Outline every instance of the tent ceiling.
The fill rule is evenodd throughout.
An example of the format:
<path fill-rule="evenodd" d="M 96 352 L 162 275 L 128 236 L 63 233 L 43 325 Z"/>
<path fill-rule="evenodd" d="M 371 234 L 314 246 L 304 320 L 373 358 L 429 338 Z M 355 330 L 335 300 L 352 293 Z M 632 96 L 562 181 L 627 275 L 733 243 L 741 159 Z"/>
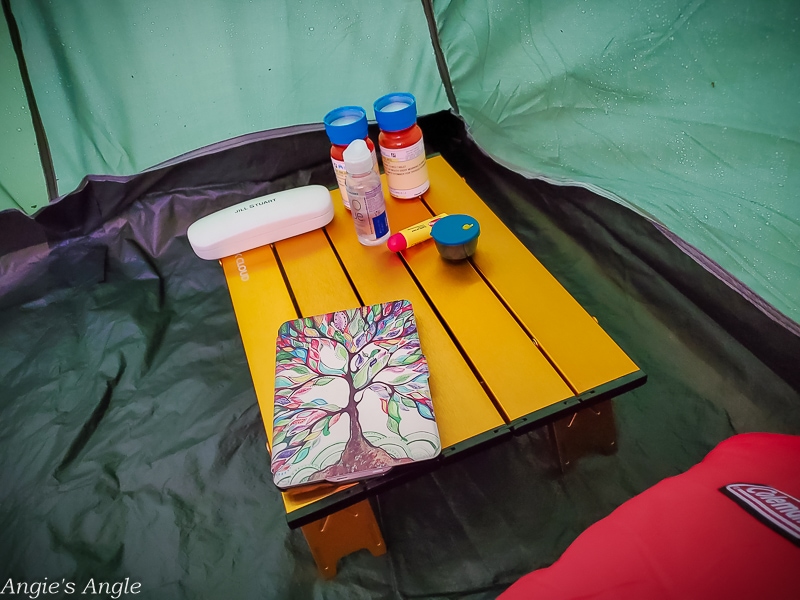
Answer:
<path fill-rule="evenodd" d="M 499 162 L 519 172 L 558 183 L 580 185 L 618 201 L 665 226 L 688 245 L 703 252 L 696 257 L 712 271 L 719 265 L 730 274 L 729 284 L 746 294 L 749 287 L 789 319 L 800 321 L 800 207 L 795 194 L 800 185 L 800 4 L 792 0 L 734 1 L 623 0 L 607 7 L 579 1 L 479 2 L 432 1 L 433 27 L 460 111 L 477 143 Z M 283 126 L 318 122 L 327 110 L 342 103 L 369 106 L 376 97 L 396 88 L 415 92 L 422 114 L 448 108 L 423 6 L 415 0 L 381 3 L 302 1 L 233 3 L 229 2 L 55 2 L 10 0 L 35 98 L 49 142 L 60 195 L 75 189 L 86 174 L 128 175 L 221 140 Z M 11 158 L 0 161 L 0 207 L 20 207 L 32 213 L 44 200 L 24 98 L 7 51 L 0 66 L 9 83 L 0 99 L 9 108 L 0 118 Z"/>

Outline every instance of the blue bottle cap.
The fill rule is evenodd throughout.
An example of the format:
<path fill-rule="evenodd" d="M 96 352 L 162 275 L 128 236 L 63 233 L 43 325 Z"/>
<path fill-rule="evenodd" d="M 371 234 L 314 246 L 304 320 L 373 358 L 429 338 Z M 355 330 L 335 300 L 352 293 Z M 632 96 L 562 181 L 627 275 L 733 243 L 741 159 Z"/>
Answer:
<path fill-rule="evenodd" d="M 400 131 L 413 126 L 416 122 L 417 113 L 415 97 L 409 93 L 392 93 L 383 96 L 374 102 L 373 106 L 377 122 L 381 131 L 391 132 Z"/>
<path fill-rule="evenodd" d="M 362 107 L 356 106 L 344 106 L 335 109 L 326 114 L 323 120 L 326 132 L 332 144 L 345 146 L 357 139 L 365 139 L 368 135 L 368 125 L 365 111 Z"/>
<path fill-rule="evenodd" d="M 480 226 L 477 220 L 468 215 L 457 214 L 455 215 L 449 215 L 437 221 L 434 224 L 431 231 L 431 235 L 436 243 L 446 246 L 456 246 L 466 244 L 476 239 L 480 234 Z"/>

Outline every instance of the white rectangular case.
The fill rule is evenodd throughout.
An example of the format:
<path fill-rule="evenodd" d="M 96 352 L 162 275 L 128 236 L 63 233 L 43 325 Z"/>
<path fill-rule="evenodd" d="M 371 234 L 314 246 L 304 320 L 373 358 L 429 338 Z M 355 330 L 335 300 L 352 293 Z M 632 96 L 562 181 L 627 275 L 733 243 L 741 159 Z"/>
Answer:
<path fill-rule="evenodd" d="M 327 225 L 333 218 L 334 210 L 330 193 L 324 186 L 312 185 L 284 191 L 256 198 L 228 207 L 198 220 L 188 228 L 187 235 L 193 250 L 201 258 L 209 260 L 218 259 L 301 234 Z"/>

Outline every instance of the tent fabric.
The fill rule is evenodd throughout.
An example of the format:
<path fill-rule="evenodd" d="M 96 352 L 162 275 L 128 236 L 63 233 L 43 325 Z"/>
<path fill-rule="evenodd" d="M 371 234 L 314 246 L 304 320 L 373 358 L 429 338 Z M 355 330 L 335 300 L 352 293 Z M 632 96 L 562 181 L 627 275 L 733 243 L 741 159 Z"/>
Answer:
<path fill-rule="evenodd" d="M 37 143 L 23 81 L 9 30 L 4 21 L 0 26 L 0 138 L 3 142 L 0 146 L 0 210 L 12 208 L 31 214 L 48 203 L 48 196 L 41 164 L 39 157 Z"/>
<path fill-rule="evenodd" d="M 792 0 L 740 1 L 625 0 L 614 5 L 543 0 L 513 3 L 494 0 L 478 3 L 444 0 L 434 3 L 439 38 L 460 112 L 476 142 L 493 158 L 516 171 L 555 183 L 580 185 L 620 202 L 663 226 L 710 259 L 709 269 L 719 265 L 754 292 L 795 322 L 800 321 L 800 208 L 796 197 L 800 181 L 800 4 Z"/>
<path fill-rule="evenodd" d="M 627 502 L 580 535 L 554 565 L 523 577 L 500 596 L 500 600 L 607 598 L 622 600 L 690 598 L 715 598 L 742 599 L 758 597 L 789 600 L 796 598 L 798 589 L 796 575 L 800 562 L 800 547 L 759 520 L 720 491 L 728 484 L 747 483 L 771 487 L 800 499 L 800 437 L 769 434 L 745 434 L 732 437 L 719 444 L 702 462 L 685 473 L 663 481 Z"/>
<path fill-rule="evenodd" d="M 122 581 L 141 581 L 143 598 L 446 598 L 493 598 L 526 572 L 551 564 L 585 528 L 660 480 L 689 469 L 723 439 L 748 430 L 800 434 L 800 383 L 791 381 L 779 354 L 762 340 L 779 340 L 783 330 L 707 273 L 634 213 L 583 190 L 527 180 L 487 160 L 454 117 L 441 113 L 420 120 L 430 151 L 439 151 L 648 375 L 648 384 L 614 401 L 619 450 L 613 456 L 586 456 L 561 476 L 544 427 L 505 441 L 380 494 L 373 502 L 390 552 L 382 558 L 361 551 L 342 560 L 335 580 L 320 580 L 301 532 L 287 528 L 280 496 L 270 481 L 264 431 L 222 271 L 217 262 L 200 260 L 192 253 L 184 232 L 196 218 L 249 197 L 310 183 L 335 186 L 324 132 L 310 131 L 253 141 L 130 177 L 90 178 L 81 189 L 43 210 L 0 254 L 0 568 L 0 581 Z M 0 231 L 12 232 L 17 222 L 0 213 Z M 746 324 L 744 333 L 725 326 L 726 318 Z M 783 352 L 797 357 L 789 337 Z M 762 330 L 755 341 L 747 328 Z"/>
<path fill-rule="evenodd" d="M 23 49 L 36 99 L 48 137 L 60 195 L 76 189 L 85 175 L 130 175 L 197 148 L 252 132 L 305 123 L 320 123 L 329 109 L 346 104 L 368 105 L 388 91 L 414 89 L 421 113 L 431 113 L 448 107 L 432 50 L 425 14 L 416 0 L 400 0 L 390 3 L 333 3 L 317 0 L 274 2 L 161 2 L 154 0 L 107 3 L 82 0 L 68 2 L 11 1 L 11 9 L 20 29 Z"/>
<path fill-rule="evenodd" d="M 613 7 L 548 1 L 467 3 L 458 1 L 372 3 L 286 2 L 120 2 L 112 3 L 3 0 L 5 11 L 20 31 L 20 48 L 32 90 L 29 98 L 22 97 L 12 65 L 3 71 L 17 91 L 0 98 L 10 109 L 0 113 L 0 128 L 14 144 L 14 160 L 0 161 L 0 209 L 14 206 L 32 214 L 45 203 L 41 172 L 32 153 L 38 136 L 47 179 L 56 196 L 74 191 L 86 175 L 128 176 L 190 152 L 258 131 L 319 121 L 331 107 L 358 103 L 370 109 L 373 100 L 390 90 L 413 90 L 423 115 L 447 108 L 449 96 L 477 142 L 494 159 L 520 173 L 557 183 L 581 185 L 624 204 L 663 226 L 686 251 L 779 322 L 796 331 L 800 320 L 800 212 L 796 201 L 800 155 L 800 59 L 800 10 L 793 0 L 772 0 L 762 3 L 707 1 L 616 2 Z M 41 113 L 43 131 L 19 123 L 34 109 Z"/>

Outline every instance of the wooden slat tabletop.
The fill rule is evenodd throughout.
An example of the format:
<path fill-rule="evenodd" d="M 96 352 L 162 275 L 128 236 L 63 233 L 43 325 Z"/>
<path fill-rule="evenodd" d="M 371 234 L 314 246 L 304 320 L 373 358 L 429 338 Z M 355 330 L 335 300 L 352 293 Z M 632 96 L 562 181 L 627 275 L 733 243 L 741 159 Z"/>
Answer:
<path fill-rule="evenodd" d="M 279 325 L 290 319 L 405 298 L 412 303 L 418 324 L 421 345 L 430 365 L 430 385 L 444 457 L 509 432 L 512 422 L 547 408 L 573 405 L 577 395 L 612 383 L 639 371 L 637 367 L 440 156 L 428 160 L 431 188 L 421 201 L 386 199 L 391 230 L 397 231 L 440 212 L 469 214 L 478 219 L 482 232 L 473 260 L 450 264 L 440 259 L 433 242 L 422 243 L 396 255 L 384 247 L 364 247 L 358 242 L 349 213 L 344 209 L 338 190 L 332 192 L 336 215 L 328 227 L 222 260 L 268 439 L 272 436 L 275 341 Z M 362 483 L 340 486 L 325 485 L 282 493 L 290 524 L 297 525 L 330 512 L 369 493 Z"/>
<path fill-rule="evenodd" d="M 485 251 L 476 252 L 473 263 L 497 291 L 571 386 L 579 394 L 606 383 L 638 371 L 638 367 L 569 293 L 524 246 L 459 176 L 440 156 L 429 161 L 429 170 L 432 179 L 436 177 L 437 187 L 443 194 L 434 190 L 424 198 L 434 212 L 463 212 L 471 215 L 479 221 L 482 231 L 478 249 Z M 458 190 L 457 194 L 444 190 Z"/>

